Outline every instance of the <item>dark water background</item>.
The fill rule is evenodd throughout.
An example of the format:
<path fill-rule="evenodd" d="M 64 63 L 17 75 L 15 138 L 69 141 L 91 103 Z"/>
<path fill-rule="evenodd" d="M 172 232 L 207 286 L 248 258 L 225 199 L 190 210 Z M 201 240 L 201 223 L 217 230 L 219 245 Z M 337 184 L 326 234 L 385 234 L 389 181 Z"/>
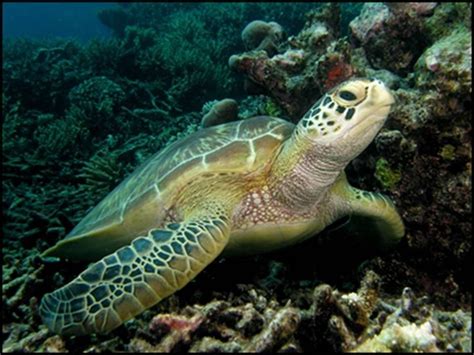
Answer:
<path fill-rule="evenodd" d="M 116 8 L 117 3 L 104 3 L 98 2 L 96 3 L 6 3 L 2 4 L 3 12 L 3 38 L 25 37 L 39 39 L 55 38 L 59 37 L 68 38 L 73 38 L 83 42 L 99 37 L 107 37 L 111 35 L 111 30 L 102 24 L 98 19 L 97 14 L 100 10 Z M 362 4 L 352 3 L 345 3 L 341 8 L 343 15 L 341 26 L 343 34 L 347 34 L 347 26 L 350 21 L 359 14 Z M 176 9 L 186 6 L 192 8 L 200 4 L 190 4 L 176 3 Z M 257 13 L 255 18 L 258 19 Z"/>
<path fill-rule="evenodd" d="M 111 31 L 102 24 L 97 17 L 97 12 L 102 9 L 116 7 L 115 3 L 3 3 L 3 38 L 20 37 L 40 38 L 57 37 L 71 37 L 81 41 L 86 41 L 95 37 L 105 37 L 109 36 Z"/>

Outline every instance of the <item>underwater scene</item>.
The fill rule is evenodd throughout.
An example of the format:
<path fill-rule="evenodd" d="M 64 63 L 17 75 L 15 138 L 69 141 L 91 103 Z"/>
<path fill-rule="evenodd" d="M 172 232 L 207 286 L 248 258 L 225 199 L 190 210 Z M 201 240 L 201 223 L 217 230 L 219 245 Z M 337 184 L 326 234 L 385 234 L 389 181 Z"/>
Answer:
<path fill-rule="evenodd" d="M 472 352 L 472 133 L 471 129 L 472 5 L 468 3 L 284 3 L 91 3 L 87 15 L 79 4 L 16 4 L 17 9 L 3 5 L 2 81 L 2 352 Z"/>

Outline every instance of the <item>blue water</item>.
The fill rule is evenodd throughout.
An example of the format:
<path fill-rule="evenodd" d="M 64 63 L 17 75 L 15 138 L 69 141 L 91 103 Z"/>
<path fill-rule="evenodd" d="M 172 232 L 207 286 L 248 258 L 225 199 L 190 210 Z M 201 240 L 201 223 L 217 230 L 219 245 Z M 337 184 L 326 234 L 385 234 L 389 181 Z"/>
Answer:
<path fill-rule="evenodd" d="M 96 37 L 105 37 L 110 35 L 110 30 L 101 23 L 97 16 L 97 12 L 102 9 L 116 7 L 115 3 L 3 3 L 3 38 L 14 37 L 45 38 L 64 37 L 74 38 L 84 42 Z"/>
<path fill-rule="evenodd" d="M 101 23 L 96 15 L 100 10 L 108 8 L 117 8 L 117 3 L 112 2 L 106 3 L 83 3 L 79 2 L 63 3 L 2 3 L 3 13 L 2 25 L 3 27 L 3 38 L 22 37 L 33 39 L 49 39 L 58 37 L 65 38 L 72 38 L 85 42 L 93 38 L 100 37 L 106 37 L 110 35 L 112 31 Z M 341 21 L 341 28 L 343 36 L 347 34 L 347 26 L 350 20 L 358 14 L 361 6 L 351 3 L 351 6 L 341 6 L 341 10 L 343 14 Z"/>

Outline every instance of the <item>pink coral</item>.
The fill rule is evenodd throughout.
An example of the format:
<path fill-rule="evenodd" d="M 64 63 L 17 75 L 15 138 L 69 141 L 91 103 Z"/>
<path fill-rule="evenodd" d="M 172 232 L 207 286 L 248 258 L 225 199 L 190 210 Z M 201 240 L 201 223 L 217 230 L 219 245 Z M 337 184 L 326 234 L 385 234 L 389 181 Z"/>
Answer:
<path fill-rule="evenodd" d="M 425 62 L 426 66 L 429 71 L 434 72 L 438 71 L 440 67 L 440 64 L 438 59 L 436 55 L 428 55 L 427 57 L 426 55 Z"/>
<path fill-rule="evenodd" d="M 187 333 L 194 332 L 202 322 L 203 318 L 198 314 L 190 318 L 182 316 L 169 314 L 159 314 L 153 318 L 150 324 L 150 331 L 156 331 L 164 328 L 171 331 L 178 331 L 183 333 Z"/>

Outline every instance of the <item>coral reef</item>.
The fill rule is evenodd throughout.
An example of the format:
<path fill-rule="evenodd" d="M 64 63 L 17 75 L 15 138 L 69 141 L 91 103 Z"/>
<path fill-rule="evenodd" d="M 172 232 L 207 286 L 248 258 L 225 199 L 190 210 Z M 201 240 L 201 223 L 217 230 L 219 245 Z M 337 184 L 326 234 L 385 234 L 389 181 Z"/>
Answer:
<path fill-rule="evenodd" d="M 40 115 L 37 119 L 42 122 L 35 131 L 32 138 L 37 142 L 36 158 L 57 157 L 64 157 L 74 155 L 76 146 L 87 140 L 89 133 L 84 124 L 77 116 L 70 115 L 62 119 L 58 119 L 51 115 Z"/>
<path fill-rule="evenodd" d="M 447 302 L 442 292 L 446 284 L 456 283 L 455 290 L 470 285 L 465 272 L 472 246 L 469 236 L 473 230 L 468 222 L 471 211 L 471 169 L 470 124 L 471 60 L 470 8 L 468 4 L 443 3 L 435 5 L 365 4 L 360 15 L 351 22 L 352 44 L 337 38 L 337 33 L 330 24 L 337 20 L 337 11 L 332 7 L 326 7 L 326 12 L 334 14 L 322 24 L 317 21 L 322 15 L 310 16 L 300 33 L 287 41 L 288 51 L 270 58 L 263 52 L 248 52 L 230 57 L 230 65 L 260 86 L 260 91 L 270 95 L 286 112 L 292 120 L 297 120 L 310 104 L 301 101 L 319 93 L 337 82 L 337 74 L 375 77 L 384 81 L 392 89 L 397 101 L 384 129 L 369 148 L 348 166 L 348 176 L 356 185 L 369 190 L 380 189 L 390 193 L 401 211 L 407 227 L 407 236 L 400 248 L 400 254 L 367 262 L 380 274 L 391 274 L 388 284 L 392 287 L 402 288 L 401 280 L 411 279 L 410 287 L 432 290 L 437 302 Z M 321 70 L 323 60 L 331 48 L 343 59 L 330 70 Z M 443 275 L 431 278 L 429 267 L 435 259 Z M 301 62 L 287 59 L 295 47 L 303 53 Z M 457 300 L 469 303 L 470 295 L 465 293 Z M 309 44 L 320 39 L 324 46 Z M 277 59 L 284 57 L 286 68 Z M 296 74 L 292 76 L 287 68 L 291 68 Z"/>
<path fill-rule="evenodd" d="M 439 311 L 431 304 L 426 296 L 417 297 L 410 288 L 404 288 L 400 296 L 386 296 L 381 293 L 381 276 L 369 271 L 362 280 L 359 288 L 352 292 L 343 292 L 326 284 L 320 284 L 315 287 L 301 287 L 289 297 L 278 293 L 268 292 L 250 285 L 225 286 L 233 288 L 235 292 L 224 289 L 200 301 L 199 290 L 203 285 L 212 284 L 213 278 L 200 278 L 201 286 L 195 285 L 183 295 L 173 295 L 159 307 L 165 311 L 153 316 L 150 310 L 144 317 L 147 321 L 133 320 L 125 325 L 123 331 L 105 339 L 97 338 L 90 344 L 81 343 L 80 339 L 69 339 L 66 343 L 58 336 L 47 337 L 43 329 L 21 342 L 21 348 L 35 349 L 68 350 L 89 350 L 140 352 L 174 352 L 178 351 L 207 352 L 318 351 L 388 352 L 407 351 L 448 351 L 471 352 L 471 314 L 460 310 L 456 312 Z"/>
<path fill-rule="evenodd" d="M 350 48 L 348 44 L 337 39 L 339 32 L 339 6 L 331 3 L 319 11 L 315 10 L 307 14 L 307 20 L 301 32 L 295 36 L 291 36 L 279 46 L 278 54 L 270 55 L 265 50 L 258 50 L 232 55 L 229 59 L 229 66 L 236 71 L 245 75 L 247 79 L 247 88 L 251 88 L 248 92 L 256 91 L 255 87 L 260 88 L 260 92 L 271 96 L 285 111 L 292 120 L 297 120 L 320 95 L 352 75 L 353 71 L 350 61 Z"/>
<path fill-rule="evenodd" d="M 401 12 L 404 13 L 411 13 L 417 15 L 431 15 L 435 7 L 438 6 L 436 2 L 396 2 L 388 2 L 384 4 L 389 7 L 391 11 L 397 13 Z"/>
<path fill-rule="evenodd" d="M 206 4 L 202 3 L 125 3 L 99 14 L 100 20 L 114 31 L 116 37 L 84 44 L 70 41 L 5 40 L 3 44 L 2 139 L 3 276 L 2 295 L 3 351 L 86 352 L 194 351 L 199 352 L 277 351 L 308 352 L 349 351 L 472 352 L 471 339 L 472 180 L 471 113 L 472 70 L 471 3 L 368 3 L 351 6 L 281 3 Z M 235 260 L 220 258 L 185 288 L 108 335 L 66 338 L 49 333 L 38 317 L 37 306 L 43 294 L 65 284 L 87 265 L 40 259 L 38 255 L 67 234 L 92 207 L 129 173 L 156 151 L 200 128 L 200 122 L 218 97 L 235 97 L 239 103 L 231 117 L 244 119 L 262 114 L 282 117 L 295 122 L 320 95 L 352 75 L 380 78 L 391 88 L 397 102 L 383 130 L 365 152 L 346 168 L 349 180 L 357 187 L 389 194 L 402 215 L 408 233 L 396 249 L 380 256 L 337 225 L 299 246 L 278 253 Z M 255 39 L 243 53 L 242 29 L 257 18 L 265 24 L 278 23 L 277 38 L 283 27 L 289 36 L 269 40 Z M 249 97 L 241 93 L 242 77 Z"/>
<path fill-rule="evenodd" d="M 122 8 L 113 8 L 109 9 L 104 9 L 98 12 L 98 17 L 101 22 L 106 26 L 113 30 L 116 35 L 120 37 L 124 35 L 126 27 L 130 25 L 134 25 L 135 23 L 134 19 Z"/>
<path fill-rule="evenodd" d="M 320 6 L 317 4 L 299 4 L 295 7 L 290 3 L 252 3 L 248 2 L 237 4 L 221 4 L 217 6 L 206 3 L 196 3 L 192 4 L 180 3 L 173 4 L 161 3 L 130 4 L 124 5 L 120 3 L 118 8 L 99 11 L 99 18 L 103 24 L 110 28 L 119 36 L 123 36 L 123 30 L 126 26 L 139 24 L 144 27 L 160 30 L 175 16 L 179 16 L 185 13 L 190 13 L 197 19 L 206 21 L 213 29 L 221 27 L 231 38 L 232 42 L 236 43 L 240 36 L 240 31 L 235 32 L 232 30 L 257 18 L 266 22 L 276 21 L 291 32 L 299 31 L 299 24 L 303 19 L 306 12 Z M 229 27 L 230 31 L 223 27 Z M 212 41 L 216 39 L 208 38 Z M 349 12 L 353 10 L 348 8 Z"/>
<path fill-rule="evenodd" d="M 428 37 L 432 43 L 450 34 L 453 30 L 465 28 L 471 28 L 472 24 L 472 4 L 459 2 L 442 2 L 437 5 L 436 10 L 430 17 L 426 18 L 424 29 Z"/>

